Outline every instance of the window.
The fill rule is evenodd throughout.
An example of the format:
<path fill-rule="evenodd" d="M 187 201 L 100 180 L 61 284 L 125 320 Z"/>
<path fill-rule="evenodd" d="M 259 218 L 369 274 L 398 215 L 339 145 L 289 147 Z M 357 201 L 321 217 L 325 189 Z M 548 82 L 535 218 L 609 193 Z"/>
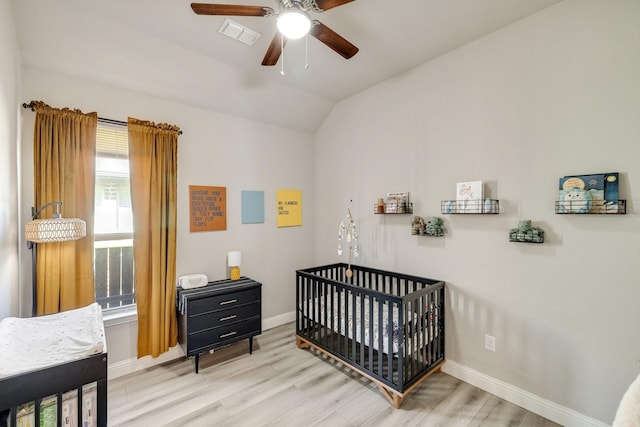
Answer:
<path fill-rule="evenodd" d="M 99 123 L 97 128 L 94 233 L 94 259 L 96 300 L 104 310 L 120 308 L 135 304 L 135 291 L 133 269 L 133 226 L 129 177 L 128 146 L 128 134 L 126 126 L 111 125 Z"/>

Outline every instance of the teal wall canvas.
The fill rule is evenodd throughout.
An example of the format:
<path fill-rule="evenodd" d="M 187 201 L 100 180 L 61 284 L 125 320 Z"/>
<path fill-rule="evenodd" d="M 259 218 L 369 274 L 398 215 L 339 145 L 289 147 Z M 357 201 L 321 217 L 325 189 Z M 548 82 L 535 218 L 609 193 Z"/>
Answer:
<path fill-rule="evenodd" d="M 264 191 L 241 191 L 241 202 L 242 222 L 243 224 L 252 223 L 264 223 Z"/>

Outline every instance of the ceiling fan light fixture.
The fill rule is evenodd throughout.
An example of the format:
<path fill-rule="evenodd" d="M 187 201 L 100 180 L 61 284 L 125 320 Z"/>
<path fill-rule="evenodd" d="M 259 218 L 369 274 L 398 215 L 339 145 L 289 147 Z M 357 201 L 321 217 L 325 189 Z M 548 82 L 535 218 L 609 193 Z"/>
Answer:
<path fill-rule="evenodd" d="M 283 35 L 289 39 L 299 39 L 305 36 L 309 31 L 311 27 L 311 20 L 307 13 L 298 8 L 290 8 L 280 14 L 277 19 L 277 25 L 278 29 Z"/>

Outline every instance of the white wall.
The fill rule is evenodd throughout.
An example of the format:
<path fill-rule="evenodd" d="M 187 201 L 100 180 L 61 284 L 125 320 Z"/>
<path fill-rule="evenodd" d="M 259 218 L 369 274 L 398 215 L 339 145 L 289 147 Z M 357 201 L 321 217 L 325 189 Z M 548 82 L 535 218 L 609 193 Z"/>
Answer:
<path fill-rule="evenodd" d="M 111 87 L 64 75 L 27 68 L 23 76 L 24 98 L 27 102 L 33 99 L 41 100 L 52 106 L 78 108 L 86 112 L 97 111 L 100 117 L 126 121 L 128 116 L 178 125 L 185 133 L 179 138 L 178 159 L 178 221 L 177 274 L 204 273 L 212 280 L 227 278 L 226 253 L 230 250 L 242 250 L 242 273 L 263 283 L 263 319 L 270 319 L 293 312 L 294 300 L 295 269 L 312 266 L 314 214 L 312 135 L 220 114 L 115 87 Z M 190 233 L 189 228 L 188 185 L 223 186 L 227 187 L 227 231 Z M 303 227 L 276 228 L 276 189 L 301 189 L 303 196 Z M 136 358 L 136 323 L 125 323 L 107 328 L 110 365 Z M 23 128 L 24 182 L 22 192 L 25 202 L 33 199 L 33 183 L 32 146 L 34 113 L 23 109 L 24 124 Z M 241 224 L 241 207 L 240 198 L 242 190 L 265 191 L 265 222 L 261 224 Z M 30 274 L 26 270 L 23 286 L 30 286 Z"/>
<path fill-rule="evenodd" d="M 18 134 L 19 78 L 20 61 L 11 6 L 9 0 L 0 0 L 0 66 L 0 319 L 9 316 L 19 316 L 19 299 L 18 240 L 19 228 L 18 223 Z"/>
<path fill-rule="evenodd" d="M 349 207 L 359 223 L 363 265 L 412 273 L 446 281 L 448 287 L 446 353 L 451 364 L 484 375 L 594 420 L 611 423 L 621 395 L 640 370 L 640 315 L 639 256 L 640 220 L 637 207 L 640 194 L 640 119 L 640 1 L 568 0 L 339 103 L 315 137 L 316 205 L 323 208 L 315 230 L 316 264 L 336 261 L 335 229 Z M 554 215 L 559 177 L 563 175 L 621 171 L 621 197 L 629 201 L 628 215 Z M 374 201 L 392 191 L 410 191 L 416 215 L 444 217 L 447 232 L 444 238 L 410 236 L 409 216 L 373 215 Z M 455 198 L 455 182 L 483 179 L 488 196 L 501 200 L 501 215 L 440 215 L 440 201 Z M 544 245 L 508 243 L 508 230 L 525 218 L 547 231 Z M 496 336 L 496 353 L 484 350 L 484 334 Z"/>

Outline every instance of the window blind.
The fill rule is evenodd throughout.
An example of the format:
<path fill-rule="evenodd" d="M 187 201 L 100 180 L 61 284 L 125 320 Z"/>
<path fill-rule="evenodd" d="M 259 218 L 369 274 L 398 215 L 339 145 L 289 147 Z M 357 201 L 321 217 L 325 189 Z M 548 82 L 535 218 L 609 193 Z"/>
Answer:
<path fill-rule="evenodd" d="M 115 125 L 107 126 L 99 124 L 97 128 L 96 143 L 96 156 L 127 159 L 128 157 L 128 132 L 126 126 L 119 126 Z"/>

